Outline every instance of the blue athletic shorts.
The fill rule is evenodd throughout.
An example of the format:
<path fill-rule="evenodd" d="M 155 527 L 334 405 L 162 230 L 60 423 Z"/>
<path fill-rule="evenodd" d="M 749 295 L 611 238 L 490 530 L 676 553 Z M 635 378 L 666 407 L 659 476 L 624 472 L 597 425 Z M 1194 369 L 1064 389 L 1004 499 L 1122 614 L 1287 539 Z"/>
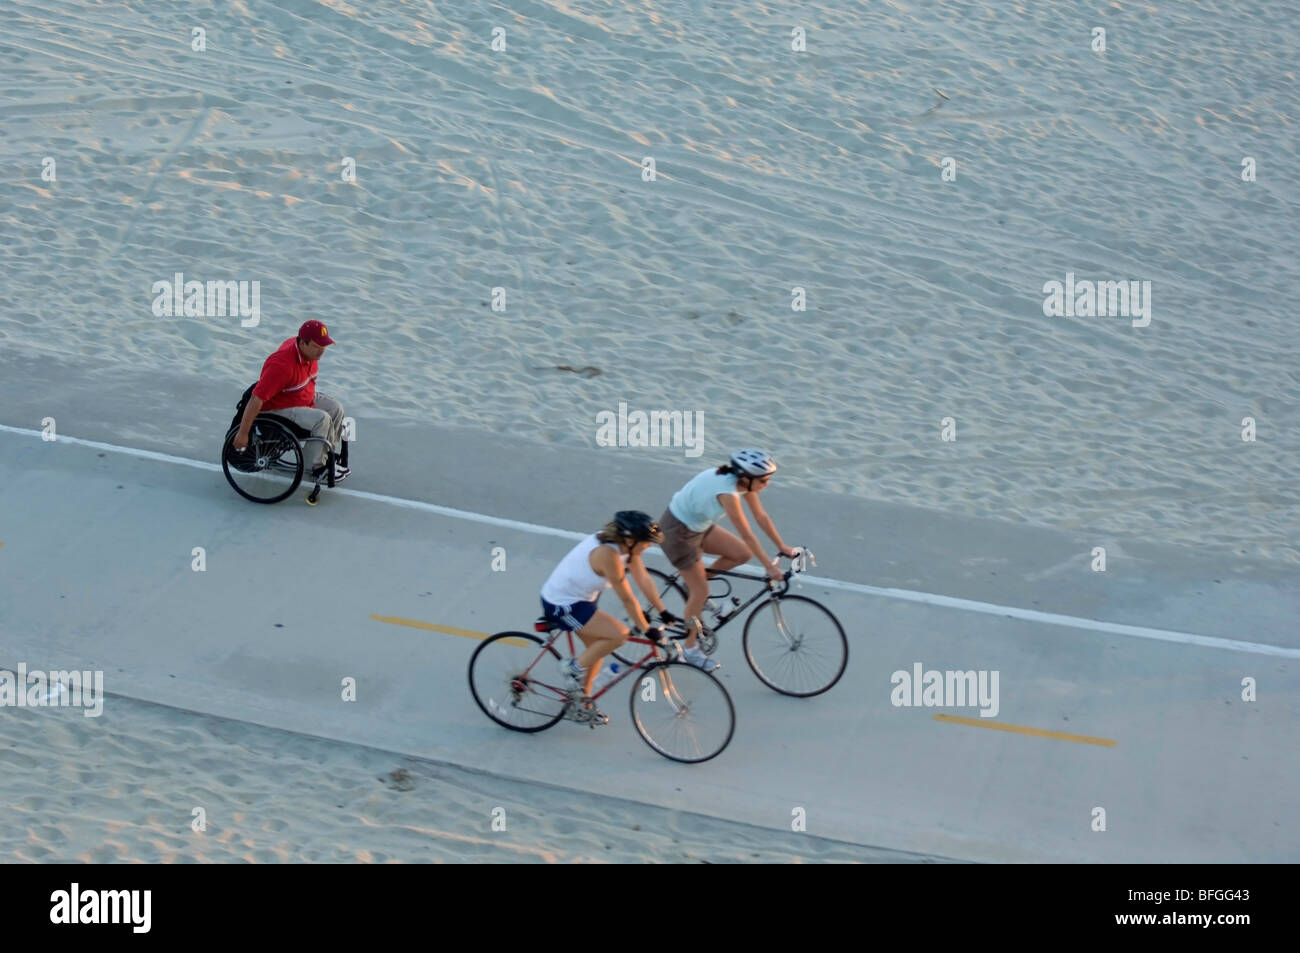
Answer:
<path fill-rule="evenodd" d="M 578 602 L 568 606 L 557 606 L 542 598 L 541 601 L 546 618 L 555 622 L 562 628 L 568 631 L 578 631 L 594 616 L 597 606 L 597 601 Z"/>

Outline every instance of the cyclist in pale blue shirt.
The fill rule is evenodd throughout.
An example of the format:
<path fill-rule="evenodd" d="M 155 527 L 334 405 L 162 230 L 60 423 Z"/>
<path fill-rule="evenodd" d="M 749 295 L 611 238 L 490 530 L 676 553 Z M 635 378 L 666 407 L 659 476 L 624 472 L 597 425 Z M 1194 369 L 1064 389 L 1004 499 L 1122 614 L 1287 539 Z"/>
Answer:
<path fill-rule="evenodd" d="M 778 467 L 769 453 L 749 448 L 732 454 L 729 464 L 697 474 L 674 495 L 659 523 L 665 537 L 660 547 L 690 589 L 685 611 L 688 633 L 683 658 L 709 672 L 719 666 L 696 646 L 701 624 L 699 615 L 708 601 L 709 587 L 707 572 L 700 558 L 705 553 L 719 556 L 707 567 L 708 571 L 728 570 L 757 557 L 770 579 L 779 582 L 785 577 L 774 559 L 769 560 L 740 506 L 743 497 L 757 525 L 774 542 L 782 555 L 794 557 L 796 550 L 786 546 L 758 498 Z M 724 515 L 730 518 L 739 536 L 716 524 Z"/>

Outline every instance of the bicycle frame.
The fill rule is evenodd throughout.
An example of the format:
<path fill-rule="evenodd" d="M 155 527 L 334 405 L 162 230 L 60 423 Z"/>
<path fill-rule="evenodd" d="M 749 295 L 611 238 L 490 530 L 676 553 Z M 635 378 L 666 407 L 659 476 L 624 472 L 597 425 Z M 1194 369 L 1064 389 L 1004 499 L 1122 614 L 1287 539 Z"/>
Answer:
<path fill-rule="evenodd" d="M 709 582 L 718 577 L 735 578 L 763 584 L 747 601 L 737 605 L 712 627 L 704 627 L 709 631 L 716 634 L 732 620 L 739 617 L 754 604 L 767 600 L 772 602 L 778 631 L 793 648 L 798 648 L 800 641 L 792 636 L 781 611 L 780 599 L 788 593 L 791 579 L 797 574 L 796 563 L 792 560 L 792 566 L 784 571 L 782 582 L 778 588 L 769 578 L 740 573 L 730 570 L 706 571 Z M 680 571 L 669 577 L 669 582 L 686 589 L 689 600 L 689 587 L 683 583 Z M 726 598 L 732 596 L 729 582 L 728 593 L 715 597 L 711 592 L 709 598 Z"/>
<path fill-rule="evenodd" d="M 635 670 L 645 671 L 647 661 L 661 661 L 664 657 L 660 652 L 660 646 L 650 640 L 632 635 L 625 644 L 634 643 L 646 646 L 650 649 L 644 657 L 633 663 L 622 673 L 618 675 L 590 697 L 594 700 L 601 697 Z M 527 676 L 538 662 L 549 655 L 548 649 L 562 636 L 566 636 L 569 656 L 575 659 L 581 652 L 575 645 L 575 633 L 570 630 L 551 627 L 547 622 L 539 621 L 534 623 L 534 631 L 552 633 L 550 638 L 542 645 L 537 656 L 522 674 Z M 562 697 L 568 697 L 566 690 L 537 679 L 534 683 L 552 690 Z M 673 638 L 685 638 L 685 632 L 682 631 Z"/>
<path fill-rule="evenodd" d="M 762 584 L 759 590 L 746 601 L 734 607 L 717 625 L 712 627 L 712 631 L 717 632 L 733 619 L 740 616 L 749 607 L 764 599 L 770 599 L 777 601 L 788 592 L 791 578 L 795 575 L 795 570 L 792 568 L 785 570 L 783 582 L 779 588 L 775 587 L 767 577 L 757 577 L 753 575 L 739 573 L 729 570 L 720 570 L 708 574 L 709 581 L 719 577 L 735 578 Z M 687 597 L 689 600 L 689 588 L 682 582 L 680 572 L 676 572 L 669 579 L 687 590 Z M 725 598 L 731 595 L 730 591 L 719 598 Z M 782 619 L 780 623 L 784 629 L 784 623 Z M 778 607 L 778 619 L 781 619 Z"/>

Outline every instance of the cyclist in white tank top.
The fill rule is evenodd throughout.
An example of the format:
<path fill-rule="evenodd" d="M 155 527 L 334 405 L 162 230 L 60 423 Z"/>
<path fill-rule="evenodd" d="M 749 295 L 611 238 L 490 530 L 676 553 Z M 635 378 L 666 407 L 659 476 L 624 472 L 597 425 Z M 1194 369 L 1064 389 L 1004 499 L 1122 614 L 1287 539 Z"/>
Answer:
<path fill-rule="evenodd" d="M 613 588 L 641 636 L 651 628 L 626 577 L 630 574 L 653 607 L 662 614 L 667 611 L 640 557 L 644 550 L 663 539 L 659 526 L 647 514 L 637 511 L 620 511 L 603 529 L 577 543 L 560 562 L 541 588 L 541 600 L 545 617 L 559 627 L 576 633 L 586 648 L 576 659 L 561 659 L 560 670 L 575 694 L 580 692 L 589 707 L 593 682 L 605 656 L 625 643 L 631 632 L 619 619 L 596 608 L 597 600 L 605 588 Z"/>
<path fill-rule="evenodd" d="M 577 602 L 587 602 L 597 600 L 602 591 L 611 586 L 610 580 L 599 574 L 593 569 L 590 557 L 593 550 L 603 545 L 613 550 L 626 569 L 628 555 L 618 543 L 602 543 L 597 535 L 593 533 L 578 543 L 562 560 L 544 584 L 541 591 L 542 598 L 556 606 L 568 606 Z"/>

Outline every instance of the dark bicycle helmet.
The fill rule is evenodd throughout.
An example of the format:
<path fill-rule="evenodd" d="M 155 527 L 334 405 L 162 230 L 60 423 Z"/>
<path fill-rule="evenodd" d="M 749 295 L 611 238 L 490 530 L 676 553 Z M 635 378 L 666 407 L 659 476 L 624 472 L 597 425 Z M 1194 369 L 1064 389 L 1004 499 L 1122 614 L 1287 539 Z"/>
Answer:
<path fill-rule="evenodd" d="M 654 521 L 648 514 L 640 511 L 620 511 L 615 514 L 614 522 L 619 532 L 622 536 L 630 538 L 635 542 L 649 541 L 657 543 L 662 541 L 663 534 L 658 523 Z"/>

